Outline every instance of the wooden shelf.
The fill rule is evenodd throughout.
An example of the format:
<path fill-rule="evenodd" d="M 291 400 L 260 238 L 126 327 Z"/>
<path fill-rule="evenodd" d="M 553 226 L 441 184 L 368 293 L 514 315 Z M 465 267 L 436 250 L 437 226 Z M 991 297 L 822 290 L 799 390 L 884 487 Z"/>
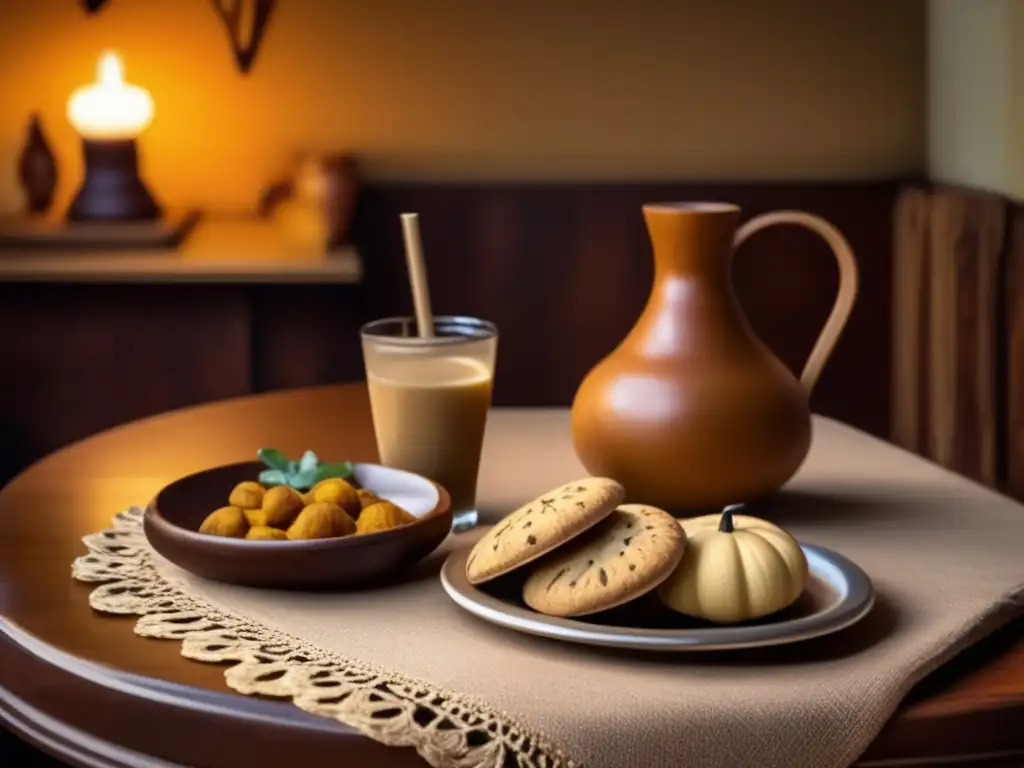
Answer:
<path fill-rule="evenodd" d="M 289 252 L 282 245 L 278 234 L 269 222 L 250 218 L 204 217 L 178 250 L 89 250 L 63 251 L 36 249 L 0 249 L 0 282 L 217 283 L 358 284 L 362 278 L 362 262 L 355 248 L 336 249 L 324 256 Z"/>

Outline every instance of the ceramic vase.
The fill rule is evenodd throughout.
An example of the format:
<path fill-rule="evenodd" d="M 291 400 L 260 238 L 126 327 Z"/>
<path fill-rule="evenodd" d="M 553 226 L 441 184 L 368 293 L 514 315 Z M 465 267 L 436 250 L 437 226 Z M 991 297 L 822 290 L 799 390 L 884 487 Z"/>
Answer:
<path fill-rule="evenodd" d="M 340 154 L 320 157 L 306 157 L 301 159 L 293 177 L 276 181 L 265 189 L 261 197 L 258 210 L 261 217 L 273 218 L 293 201 L 314 202 L 314 206 L 323 216 L 327 229 L 327 244 L 330 248 L 343 246 L 349 243 L 359 188 L 359 174 L 355 159 L 349 155 Z"/>
<path fill-rule="evenodd" d="M 739 207 L 724 203 L 669 203 L 642 206 L 653 249 L 655 267 L 653 288 L 642 315 L 620 345 L 588 373 L 576 393 L 571 414 L 572 439 L 578 457 L 591 475 L 612 477 L 625 485 L 630 500 L 682 513 L 756 500 L 780 488 L 796 473 L 808 453 L 811 440 L 809 394 L 846 323 L 856 297 L 858 276 L 854 255 L 844 236 L 828 221 L 801 211 L 779 211 L 758 216 L 737 230 Z M 825 238 L 840 264 L 838 297 L 799 380 L 757 339 L 735 296 L 730 275 L 733 250 L 754 232 L 775 224 L 799 224 Z"/>
<path fill-rule="evenodd" d="M 24 145 L 18 162 L 18 176 L 26 201 L 29 213 L 38 214 L 45 213 L 52 204 L 57 182 L 57 171 L 56 160 L 44 134 L 39 114 L 34 114 L 30 120 Z"/>

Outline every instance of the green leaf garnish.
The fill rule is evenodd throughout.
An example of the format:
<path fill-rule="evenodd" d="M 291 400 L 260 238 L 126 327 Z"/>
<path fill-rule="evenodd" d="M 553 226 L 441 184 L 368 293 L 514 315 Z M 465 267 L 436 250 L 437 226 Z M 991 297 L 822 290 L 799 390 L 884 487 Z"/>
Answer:
<path fill-rule="evenodd" d="M 286 456 L 279 450 L 272 448 L 263 448 L 258 451 L 258 455 L 261 460 L 265 464 L 272 469 L 283 471 L 287 471 L 289 462 Z"/>
<path fill-rule="evenodd" d="M 298 472 L 315 472 L 319 464 L 319 458 L 313 451 L 307 450 L 302 456 L 298 464 Z"/>
<path fill-rule="evenodd" d="M 307 490 L 324 479 L 333 478 L 347 479 L 351 477 L 354 469 L 351 462 L 320 463 L 317 454 L 308 449 L 298 461 L 288 459 L 283 453 L 276 449 L 268 448 L 258 450 L 258 455 L 268 469 L 262 471 L 259 476 L 260 482 L 266 485 L 286 485 L 300 491 Z"/>
<path fill-rule="evenodd" d="M 317 472 L 317 481 L 329 478 L 338 478 L 347 479 L 352 476 L 354 469 L 352 462 L 337 462 L 335 463 L 327 463 L 319 465 Z"/>
<path fill-rule="evenodd" d="M 261 471 L 259 478 L 259 482 L 264 485 L 272 486 L 275 485 L 288 485 L 288 480 L 286 474 L 280 470 L 271 469 Z"/>
<path fill-rule="evenodd" d="M 316 482 L 316 471 L 314 469 L 307 472 L 300 471 L 289 476 L 289 484 L 296 489 L 306 490 L 312 487 Z"/>

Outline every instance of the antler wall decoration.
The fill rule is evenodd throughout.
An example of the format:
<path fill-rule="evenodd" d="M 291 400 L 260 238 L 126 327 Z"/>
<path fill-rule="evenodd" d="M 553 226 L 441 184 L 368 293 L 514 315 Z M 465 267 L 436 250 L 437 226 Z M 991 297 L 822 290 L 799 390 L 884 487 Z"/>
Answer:
<path fill-rule="evenodd" d="M 241 73 L 249 74 L 266 33 L 269 20 L 275 5 L 275 0 L 210 0 L 215 11 L 227 30 L 235 59 Z M 96 15 L 110 0 L 79 0 L 87 13 Z"/>
<path fill-rule="evenodd" d="M 243 74 L 247 74 L 251 69 L 265 34 L 276 0 L 210 0 L 227 30 L 238 67 Z"/>

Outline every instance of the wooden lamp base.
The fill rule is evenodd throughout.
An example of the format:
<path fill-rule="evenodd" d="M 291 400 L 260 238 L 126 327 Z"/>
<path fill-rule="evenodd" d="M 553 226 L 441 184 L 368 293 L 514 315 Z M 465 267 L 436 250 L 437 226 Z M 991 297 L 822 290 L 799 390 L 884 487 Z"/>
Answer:
<path fill-rule="evenodd" d="M 96 140 L 86 139 L 82 141 L 85 166 L 85 178 L 66 215 L 69 222 L 85 222 L 110 223 L 155 221 L 161 217 L 161 210 L 139 175 L 137 146 L 135 140 Z"/>

